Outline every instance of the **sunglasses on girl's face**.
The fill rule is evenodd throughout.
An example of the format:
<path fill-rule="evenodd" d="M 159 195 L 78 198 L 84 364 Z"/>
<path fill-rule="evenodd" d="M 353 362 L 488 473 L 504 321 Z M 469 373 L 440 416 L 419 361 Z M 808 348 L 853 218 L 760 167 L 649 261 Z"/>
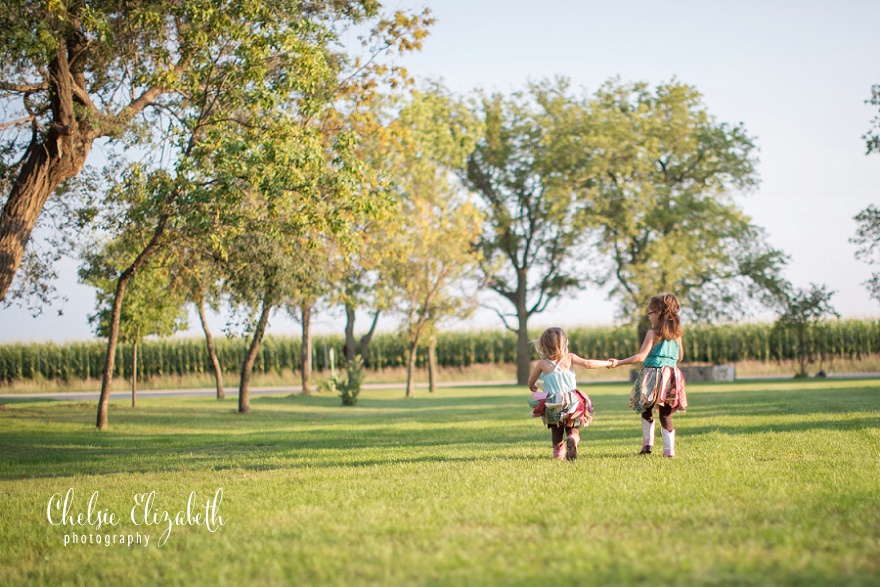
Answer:
<path fill-rule="evenodd" d="M 660 312 L 658 311 L 650 311 L 646 314 L 649 316 L 653 314 L 657 314 Z"/>

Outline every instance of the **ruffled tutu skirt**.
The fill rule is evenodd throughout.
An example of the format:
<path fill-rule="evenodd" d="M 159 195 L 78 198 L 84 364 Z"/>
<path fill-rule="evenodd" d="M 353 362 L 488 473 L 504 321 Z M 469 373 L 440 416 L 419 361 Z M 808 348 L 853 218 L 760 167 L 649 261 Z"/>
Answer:
<path fill-rule="evenodd" d="M 540 417 L 548 427 L 576 427 L 589 426 L 594 412 L 593 404 L 587 395 L 576 389 L 574 390 L 549 394 L 541 392 L 533 393 L 529 403 L 532 410 L 532 417 Z"/>
<path fill-rule="evenodd" d="M 641 413 L 656 406 L 670 406 L 674 412 L 686 412 L 687 402 L 684 377 L 678 367 L 643 367 L 639 373 L 632 389 L 630 401 L 630 408 L 635 411 Z"/>

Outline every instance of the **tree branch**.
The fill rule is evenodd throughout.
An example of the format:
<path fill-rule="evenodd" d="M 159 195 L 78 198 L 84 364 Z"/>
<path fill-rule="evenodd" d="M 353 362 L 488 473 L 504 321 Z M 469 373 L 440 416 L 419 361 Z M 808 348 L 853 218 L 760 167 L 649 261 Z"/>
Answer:
<path fill-rule="evenodd" d="M 0 81 L 0 90 L 4 91 L 29 94 L 48 90 L 50 86 L 45 81 L 38 84 L 18 84 Z"/>

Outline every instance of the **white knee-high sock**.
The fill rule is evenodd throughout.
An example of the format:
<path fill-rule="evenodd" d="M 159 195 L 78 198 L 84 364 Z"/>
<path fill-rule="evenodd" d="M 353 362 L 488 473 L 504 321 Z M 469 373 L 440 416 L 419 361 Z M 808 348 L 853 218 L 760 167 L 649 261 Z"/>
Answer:
<path fill-rule="evenodd" d="M 643 440 L 643 446 L 653 446 L 655 437 L 655 421 L 653 420 L 649 422 L 642 418 Z"/>
<path fill-rule="evenodd" d="M 670 457 L 675 457 L 675 431 L 668 431 L 661 428 L 661 432 L 663 443 L 663 456 Z"/>

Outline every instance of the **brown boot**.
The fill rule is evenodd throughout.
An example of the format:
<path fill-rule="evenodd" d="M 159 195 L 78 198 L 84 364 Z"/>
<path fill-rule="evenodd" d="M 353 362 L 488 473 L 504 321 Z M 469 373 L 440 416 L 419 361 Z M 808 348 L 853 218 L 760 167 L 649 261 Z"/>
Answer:
<path fill-rule="evenodd" d="M 553 458 L 557 460 L 564 460 L 566 457 L 566 444 L 560 444 L 558 445 L 553 445 Z"/>
<path fill-rule="evenodd" d="M 576 460 L 578 455 L 578 446 L 580 441 L 579 430 L 575 427 L 568 436 L 566 443 L 566 459 L 570 461 Z"/>

